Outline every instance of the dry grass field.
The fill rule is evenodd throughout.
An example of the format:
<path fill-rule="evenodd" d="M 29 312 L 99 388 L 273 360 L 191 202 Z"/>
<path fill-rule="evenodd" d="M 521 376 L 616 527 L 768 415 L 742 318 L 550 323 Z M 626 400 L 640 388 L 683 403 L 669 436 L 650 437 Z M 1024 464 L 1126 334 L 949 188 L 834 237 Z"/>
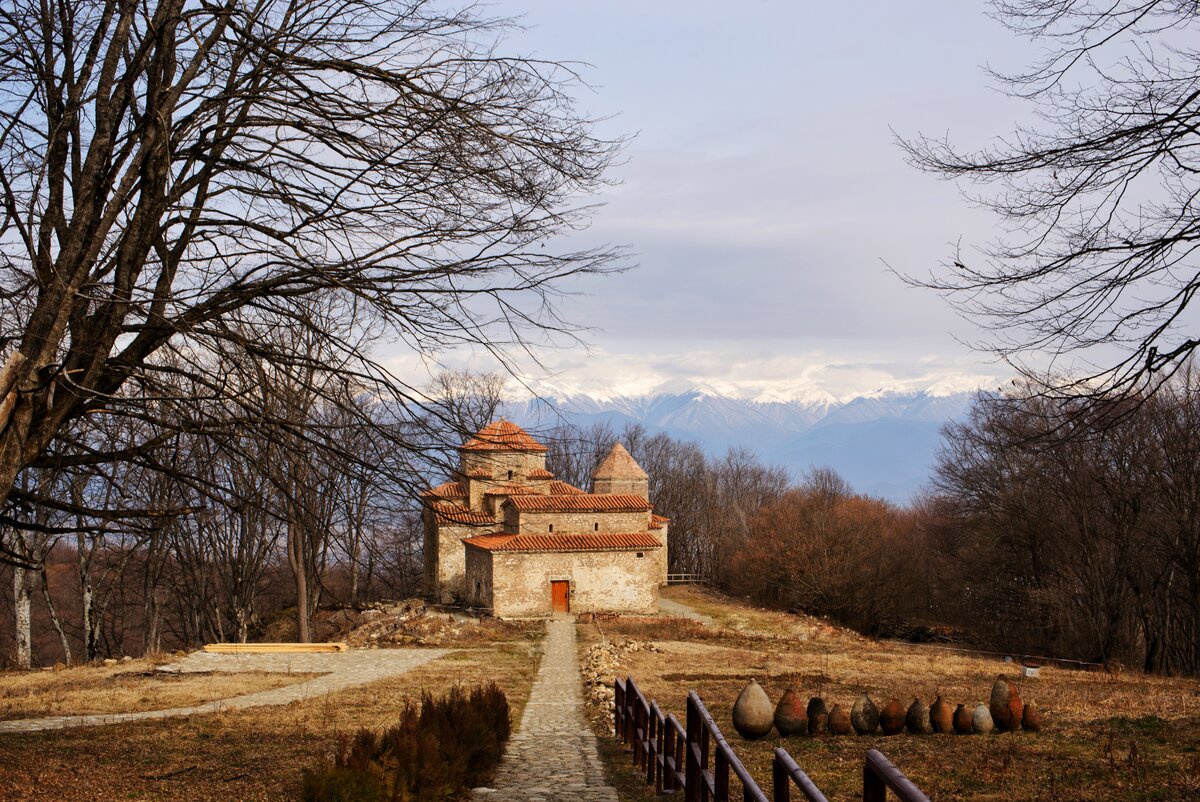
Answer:
<path fill-rule="evenodd" d="M 134 712 L 196 705 L 206 702 L 280 687 L 304 681 L 315 675 L 299 673 L 282 674 L 257 672 L 174 674 L 154 671 L 165 659 L 140 659 L 111 666 L 89 665 L 46 671 L 0 673 L 0 720 L 22 719 L 48 716 Z"/>
<path fill-rule="evenodd" d="M 296 799 L 303 769 L 330 752 L 340 740 L 363 727 L 381 729 L 393 723 L 405 702 L 419 698 L 422 691 L 440 695 L 456 684 L 469 686 L 495 680 L 507 694 L 514 719 L 518 721 L 538 666 L 541 627 L 522 629 L 514 641 L 483 645 L 470 644 L 404 675 L 320 698 L 286 705 L 136 724 L 76 729 L 26 735 L 0 735 L 0 800 L 218 800 L 222 801 Z M 85 667 L 57 672 L 56 677 L 88 676 L 92 669 Z M 60 684 L 48 684 L 47 707 Z M 16 680 L 11 675 L 0 678 L 0 687 Z M 137 697 L 136 683 L 128 691 L 130 700 Z M 38 698 L 32 695 L 24 703 L 35 707 Z M 158 680 L 146 676 L 149 688 Z"/>
<path fill-rule="evenodd" d="M 671 588 L 666 594 L 713 618 L 709 628 L 690 621 L 611 619 L 579 626 L 582 648 L 605 637 L 618 644 L 628 639 L 649 642 L 655 649 L 620 650 L 619 673 L 632 675 L 646 694 L 683 721 L 687 691 L 696 690 L 752 774 L 768 784 L 773 748 L 783 745 L 832 801 L 861 798 L 862 757 L 868 747 L 877 747 L 934 800 L 1200 800 L 1200 681 L 1044 667 L 1038 679 L 1020 680 L 1016 668 L 997 659 L 960 654 L 931 647 L 876 642 L 807 617 L 754 609 L 697 589 Z M 790 686 L 806 698 L 817 694 L 848 709 L 864 690 L 880 705 L 895 696 L 907 707 L 915 695 L 930 703 L 938 692 L 952 704 L 986 702 L 993 682 L 1000 673 L 1016 680 L 1023 699 L 1035 702 L 1044 714 L 1044 731 L 1003 735 L 779 738 L 748 742 L 737 736 L 730 719 L 731 704 L 747 681 L 756 678 L 774 702 Z M 653 798 L 634 782 L 619 781 L 630 799 Z M 633 776 L 630 769 L 616 764 L 613 772 Z"/>

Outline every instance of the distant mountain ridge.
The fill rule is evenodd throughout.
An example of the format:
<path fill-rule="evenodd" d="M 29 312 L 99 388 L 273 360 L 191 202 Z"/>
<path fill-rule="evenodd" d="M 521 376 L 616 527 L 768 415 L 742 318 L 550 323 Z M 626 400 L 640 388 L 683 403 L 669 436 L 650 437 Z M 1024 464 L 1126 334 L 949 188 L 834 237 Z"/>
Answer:
<path fill-rule="evenodd" d="M 579 393 L 507 404 L 504 412 L 518 422 L 536 428 L 554 425 L 560 418 L 583 428 L 597 422 L 607 422 L 618 432 L 628 423 L 639 423 L 652 433 L 662 432 L 679 439 L 697 442 L 706 452 L 717 457 L 731 447 L 743 446 L 757 453 L 765 463 L 785 466 L 797 479 L 812 467 L 830 466 L 839 472 L 856 490 L 902 503 L 909 501 L 931 479 L 942 428 L 948 422 L 962 418 L 969 410 L 975 393 L 882 392 L 840 402 L 830 399 L 786 401 L 760 401 L 732 398 L 708 389 L 694 389 L 683 392 L 631 397 L 598 398 Z"/>

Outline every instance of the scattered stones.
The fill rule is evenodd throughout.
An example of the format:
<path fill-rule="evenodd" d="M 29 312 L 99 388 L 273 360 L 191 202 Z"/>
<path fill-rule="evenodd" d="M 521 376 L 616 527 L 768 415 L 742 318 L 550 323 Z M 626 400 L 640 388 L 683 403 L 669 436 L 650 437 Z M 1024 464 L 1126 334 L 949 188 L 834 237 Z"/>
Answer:
<path fill-rule="evenodd" d="M 853 732 L 850 714 L 839 704 L 835 704 L 833 708 L 829 711 L 827 725 L 831 734 L 841 736 L 849 735 Z"/>
<path fill-rule="evenodd" d="M 774 726 L 782 737 L 807 734 L 808 725 L 807 712 L 801 696 L 789 687 L 781 697 L 775 709 L 774 716 Z"/>
<path fill-rule="evenodd" d="M 934 703 L 930 706 L 929 715 L 929 723 L 934 733 L 950 734 L 953 730 L 953 720 L 954 714 L 950 704 L 944 701 L 940 695 L 937 695 Z"/>
<path fill-rule="evenodd" d="M 884 706 L 880 712 L 879 721 L 882 732 L 886 736 L 896 735 L 903 731 L 905 726 L 905 710 L 898 699 L 891 698 Z"/>
<path fill-rule="evenodd" d="M 930 731 L 929 714 L 929 710 L 919 698 L 914 698 L 906 713 L 905 721 L 907 730 L 911 733 L 916 734 L 926 734 Z"/>
<path fill-rule="evenodd" d="M 854 729 L 859 735 L 869 735 L 875 732 L 879 724 L 879 710 L 868 695 L 864 693 L 862 697 L 853 704 L 851 712 L 851 722 Z"/>
<path fill-rule="evenodd" d="M 994 728 L 994 722 L 987 705 L 979 703 L 972 714 L 972 731 L 977 734 L 989 734 Z"/>
<path fill-rule="evenodd" d="M 751 680 L 740 693 L 732 709 L 732 718 L 735 729 L 744 739 L 753 740 L 763 737 L 769 733 L 773 724 L 774 712 L 769 697 L 756 681 Z"/>

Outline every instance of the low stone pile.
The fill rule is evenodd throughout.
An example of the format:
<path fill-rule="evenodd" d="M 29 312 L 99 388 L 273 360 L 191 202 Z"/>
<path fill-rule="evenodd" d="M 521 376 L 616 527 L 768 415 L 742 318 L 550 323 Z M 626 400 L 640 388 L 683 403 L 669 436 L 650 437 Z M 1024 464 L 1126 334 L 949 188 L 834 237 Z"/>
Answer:
<path fill-rule="evenodd" d="M 739 695 L 731 711 L 734 728 L 744 738 L 751 740 L 767 736 L 773 727 L 781 736 L 808 735 L 873 735 L 879 733 L 890 737 L 906 731 L 915 735 L 936 733 L 975 734 L 1024 730 L 1034 732 L 1041 730 L 1041 715 L 1035 705 L 1022 703 L 1016 685 L 1001 674 L 993 685 L 988 703 L 980 703 L 972 709 L 961 703 L 954 710 L 939 694 L 932 705 L 926 706 L 918 696 L 906 707 L 896 698 L 889 699 L 880 709 L 866 693 L 848 711 L 836 702 L 830 709 L 821 697 L 812 697 L 806 705 L 794 689 L 788 688 L 775 706 L 759 684 L 752 680 Z"/>
<path fill-rule="evenodd" d="M 359 611 L 341 610 L 336 613 L 338 617 L 327 622 L 334 631 L 330 636 L 341 635 L 335 639 L 343 640 L 355 648 L 384 648 L 417 645 L 433 640 L 440 641 L 455 637 L 463 632 L 464 620 L 473 621 L 471 617 L 461 613 L 457 614 L 436 609 L 416 598 L 402 601 L 376 604 Z"/>
<path fill-rule="evenodd" d="M 625 656 L 637 652 L 656 652 L 660 650 L 650 642 L 628 639 L 618 643 L 606 640 L 588 647 L 584 652 L 581 669 L 586 695 L 594 710 L 597 710 L 596 719 L 606 718 L 612 715 L 615 694 L 613 683 Z"/>

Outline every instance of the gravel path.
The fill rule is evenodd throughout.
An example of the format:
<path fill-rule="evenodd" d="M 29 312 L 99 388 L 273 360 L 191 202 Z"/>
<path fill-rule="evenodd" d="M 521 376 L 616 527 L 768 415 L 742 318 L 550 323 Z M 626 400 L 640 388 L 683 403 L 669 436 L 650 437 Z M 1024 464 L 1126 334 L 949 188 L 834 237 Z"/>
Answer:
<path fill-rule="evenodd" d="M 544 654 L 518 730 L 512 736 L 494 781 L 495 788 L 475 788 L 474 799 L 501 802 L 618 802 L 617 791 L 607 784 L 600 762 L 595 738 L 585 721 L 583 710 L 582 684 L 573 617 L 562 616 L 550 620 L 544 644 Z"/>
<path fill-rule="evenodd" d="M 689 618 L 698 621 L 707 625 L 711 625 L 715 622 L 711 617 L 698 612 L 691 607 L 681 602 L 675 600 L 664 598 L 660 596 L 659 603 L 659 612 L 662 614 L 677 617 Z"/>
<path fill-rule="evenodd" d="M 293 685 L 214 701 L 194 706 L 128 713 L 81 715 L 0 721 L 0 733 L 22 733 L 160 719 L 272 705 L 280 705 L 319 697 L 347 688 L 365 684 L 405 672 L 445 655 L 449 649 L 381 649 L 377 650 L 354 650 L 337 653 L 287 654 L 217 654 L 198 651 L 191 653 L 178 662 L 160 667 L 159 671 L 184 673 L 259 671 L 285 673 L 320 673 L 324 675 Z"/>

